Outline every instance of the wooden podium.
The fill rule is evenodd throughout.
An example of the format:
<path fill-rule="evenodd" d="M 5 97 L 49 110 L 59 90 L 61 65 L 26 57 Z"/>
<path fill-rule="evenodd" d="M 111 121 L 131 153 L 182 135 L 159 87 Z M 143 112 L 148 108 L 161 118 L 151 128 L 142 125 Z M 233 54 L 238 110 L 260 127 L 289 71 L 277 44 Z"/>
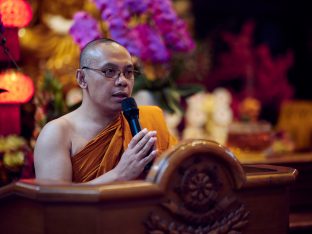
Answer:
<path fill-rule="evenodd" d="M 23 180 L 7 186 L 0 189 L 0 233 L 47 234 L 62 233 L 84 234 L 101 233 L 117 233 L 138 234 L 142 233 L 161 234 L 182 234 L 245 233 L 256 234 L 272 233 L 276 234 L 288 232 L 289 199 L 288 187 L 295 179 L 298 172 L 294 169 L 286 167 L 264 165 L 250 165 L 242 167 L 240 163 L 230 151 L 217 143 L 205 140 L 183 141 L 171 150 L 166 152 L 156 160 L 145 181 L 139 181 L 119 182 L 103 185 L 94 186 L 31 180 Z"/>

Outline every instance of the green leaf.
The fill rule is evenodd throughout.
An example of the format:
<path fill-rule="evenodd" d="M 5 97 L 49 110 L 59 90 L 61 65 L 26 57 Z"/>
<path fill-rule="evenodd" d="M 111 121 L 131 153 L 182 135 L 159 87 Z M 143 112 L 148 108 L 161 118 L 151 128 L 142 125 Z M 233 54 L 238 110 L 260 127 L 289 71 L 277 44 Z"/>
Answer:
<path fill-rule="evenodd" d="M 199 92 L 205 91 L 205 90 L 204 86 L 196 84 L 189 84 L 187 85 L 179 85 L 177 88 L 178 91 L 181 96 L 181 97 L 186 98 L 195 94 Z"/>

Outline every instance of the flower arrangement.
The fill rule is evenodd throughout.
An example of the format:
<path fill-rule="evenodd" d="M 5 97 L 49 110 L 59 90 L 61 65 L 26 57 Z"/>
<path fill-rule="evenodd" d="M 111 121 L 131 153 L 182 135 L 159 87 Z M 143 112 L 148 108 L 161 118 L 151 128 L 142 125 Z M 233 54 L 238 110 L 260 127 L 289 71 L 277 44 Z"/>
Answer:
<path fill-rule="evenodd" d="M 285 54 L 277 56 L 273 56 L 268 45 L 264 43 L 255 46 L 253 35 L 256 26 L 255 22 L 250 20 L 245 22 L 238 34 L 233 34 L 227 31 L 222 31 L 220 35 L 221 39 L 228 50 L 222 52 L 217 56 L 215 65 L 205 77 L 205 85 L 213 90 L 216 86 L 230 87 L 233 97 L 233 106 L 235 116 L 239 118 L 239 103 L 248 97 L 256 99 L 259 101 L 262 108 L 271 106 L 278 110 L 283 101 L 292 98 L 293 94 L 293 89 L 287 78 L 287 74 L 293 63 L 293 53 L 289 50 Z"/>
<path fill-rule="evenodd" d="M 194 43 L 187 31 L 185 23 L 177 16 L 173 8 L 170 0 L 118 0 L 114 1 L 106 0 L 93 0 L 100 11 L 102 19 L 107 24 L 111 38 L 117 41 L 123 45 L 134 55 L 144 61 L 151 62 L 161 63 L 169 61 L 172 52 L 186 52 L 191 51 L 194 47 Z M 69 31 L 77 44 L 82 48 L 91 40 L 98 38 L 101 34 L 96 20 L 86 12 L 78 12 L 74 17 L 74 23 Z M 86 28 L 88 28 L 88 34 L 85 33 Z"/>
<path fill-rule="evenodd" d="M 65 101 L 63 95 L 63 87 L 61 83 L 55 78 L 51 72 L 48 71 L 44 74 L 42 82 L 39 85 L 38 90 L 35 97 L 36 110 L 35 115 L 35 128 L 33 132 L 33 138 L 31 144 L 34 147 L 37 138 L 42 128 L 47 122 L 60 116 L 64 114 L 68 111 L 68 107 L 66 106 Z"/>
<path fill-rule="evenodd" d="M 79 12 L 74 15 L 74 22 L 70 30 L 70 32 L 75 42 L 82 48 L 90 41 L 100 37 L 104 34 L 109 37 L 117 41 L 127 48 L 131 54 L 137 58 L 137 65 L 142 69 L 142 74 L 137 80 L 134 89 L 134 93 L 144 89 L 152 91 L 154 95 L 161 107 L 172 112 L 178 111 L 180 97 L 192 94 L 202 89 L 200 87 L 188 85 L 182 88 L 178 87 L 174 81 L 177 74 L 172 67 L 174 55 L 191 52 L 194 48 L 195 44 L 188 32 L 186 25 L 183 20 L 179 18 L 174 10 L 170 0 L 94 0 L 101 16 L 101 22 L 99 22 L 86 12 Z M 102 33 L 100 29 L 100 23 L 104 23 L 107 32 Z M 88 33 L 85 32 L 88 28 Z"/>
<path fill-rule="evenodd" d="M 5 137 L 0 135 L 0 186 L 2 186 L 21 178 L 29 178 L 34 177 L 33 158 L 32 152 L 25 139 L 19 136 L 14 135 L 10 135 Z"/>

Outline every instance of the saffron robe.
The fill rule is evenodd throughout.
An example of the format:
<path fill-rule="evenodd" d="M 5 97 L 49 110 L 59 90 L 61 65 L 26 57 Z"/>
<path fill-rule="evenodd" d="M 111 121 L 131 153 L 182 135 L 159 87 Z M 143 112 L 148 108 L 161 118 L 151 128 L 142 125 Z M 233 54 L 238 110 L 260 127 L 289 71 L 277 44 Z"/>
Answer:
<path fill-rule="evenodd" d="M 132 138 L 131 131 L 127 121 L 121 113 L 118 118 L 104 129 L 96 136 L 79 152 L 75 155 L 71 157 L 73 175 L 72 176 L 72 182 L 86 182 L 96 178 L 113 169 L 118 163 L 123 153 L 127 148 Z M 140 118 L 139 118 L 142 128 L 146 128 L 150 131 L 154 130 L 157 131 L 157 138 L 156 145 L 159 155 L 173 145 L 177 143 L 177 141 L 169 132 L 161 109 L 155 106 L 140 106 L 139 108 Z"/>

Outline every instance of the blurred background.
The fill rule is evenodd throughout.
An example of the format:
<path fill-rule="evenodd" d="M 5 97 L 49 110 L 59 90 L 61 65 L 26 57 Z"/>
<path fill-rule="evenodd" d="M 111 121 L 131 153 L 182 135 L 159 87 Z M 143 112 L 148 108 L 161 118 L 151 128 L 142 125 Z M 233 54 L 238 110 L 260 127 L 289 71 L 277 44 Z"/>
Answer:
<path fill-rule="evenodd" d="M 136 80 L 133 94 L 139 105 L 158 105 L 163 109 L 170 132 L 180 139 L 202 138 L 215 140 L 229 147 L 239 155 L 249 153 L 268 156 L 300 152 L 310 152 L 312 144 L 312 113 L 311 92 L 308 83 L 312 76 L 312 15 L 307 2 L 290 0 L 257 1 L 203 0 L 118 0 L 114 1 L 98 0 L 0 0 L 1 34 L 0 63 L 0 179 L 2 185 L 21 177 L 26 178 L 33 176 L 32 151 L 40 130 L 47 122 L 76 108 L 81 100 L 81 93 L 75 81 L 75 72 L 78 67 L 80 49 L 89 41 L 101 37 L 110 37 L 124 45 L 131 53 L 141 74 Z"/>

